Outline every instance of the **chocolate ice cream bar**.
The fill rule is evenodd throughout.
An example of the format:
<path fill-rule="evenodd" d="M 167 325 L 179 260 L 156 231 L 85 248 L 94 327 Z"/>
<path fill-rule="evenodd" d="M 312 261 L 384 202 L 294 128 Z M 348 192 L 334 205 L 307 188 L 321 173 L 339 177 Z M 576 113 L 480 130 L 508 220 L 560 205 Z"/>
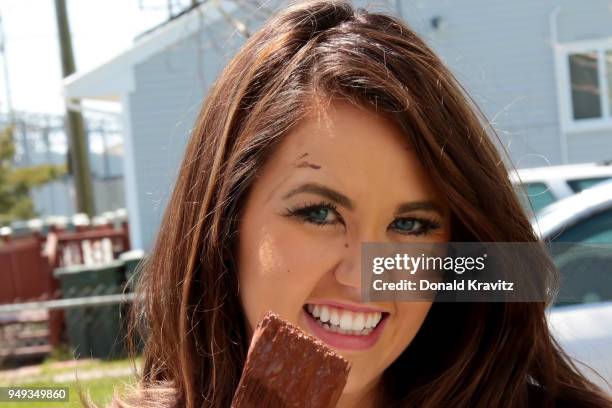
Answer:
<path fill-rule="evenodd" d="M 272 313 L 268 312 L 255 330 L 241 378 L 232 403 L 232 408 L 334 408 L 345 386 L 350 368 L 347 361 L 320 341 Z"/>

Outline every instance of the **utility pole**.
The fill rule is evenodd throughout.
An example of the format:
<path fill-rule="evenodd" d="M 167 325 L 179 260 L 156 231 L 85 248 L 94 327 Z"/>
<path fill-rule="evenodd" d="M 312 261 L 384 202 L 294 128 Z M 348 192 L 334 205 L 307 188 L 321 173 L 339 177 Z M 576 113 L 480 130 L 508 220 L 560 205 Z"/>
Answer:
<path fill-rule="evenodd" d="M 95 213 L 93 195 L 92 180 L 89 163 L 89 148 L 87 136 L 85 132 L 83 117 L 79 111 L 71 109 L 72 106 L 79 108 L 79 100 L 75 100 L 67 107 L 66 114 L 66 118 L 68 130 L 71 166 L 71 170 L 75 186 L 77 202 L 77 211 L 88 214 L 91 218 Z M 62 76 L 64 78 L 75 72 L 75 64 L 73 55 L 71 37 L 65 0 L 55 0 L 55 6 L 60 47 L 62 68 Z"/>

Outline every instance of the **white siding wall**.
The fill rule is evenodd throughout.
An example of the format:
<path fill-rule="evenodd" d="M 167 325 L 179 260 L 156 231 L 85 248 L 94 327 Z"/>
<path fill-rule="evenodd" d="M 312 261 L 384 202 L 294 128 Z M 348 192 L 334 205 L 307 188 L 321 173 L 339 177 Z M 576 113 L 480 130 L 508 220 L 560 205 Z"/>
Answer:
<path fill-rule="evenodd" d="M 579 40 L 604 38 L 612 36 L 612 3 L 608 0 L 590 0 L 586 2 L 542 0 L 537 1 L 523 0 L 466 0 L 459 2 L 449 0 L 401 1 L 400 13 L 428 42 L 441 56 L 492 122 L 517 167 L 530 167 L 551 164 L 562 164 L 561 143 L 562 136 L 559 123 L 553 45 L 550 16 L 556 6 L 561 6 L 558 18 L 558 41 L 562 43 Z M 608 131 L 573 133 L 567 135 L 568 163 L 575 163 L 612 159 L 612 130 Z M 429 21 L 437 15 L 445 21 L 445 28 L 439 31 L 434 30 Z"/>
<path fill-rule="evenodd" d="M 559 163 L 560 155 L 553 57 L 549 32 L 548 17 L 553 8 L 551 1 L 537 1 L 519 0 L 513 1 L 469 0 L 458 3 L 445 0 L 435 0 L 426 2 L 407 2 L 412 5 L 404 4 L 403 15 L 440 55 L 492 123 L 515 164 L 522 166 L 545 165 L 541 155 L 551 162 Z M 434 30 L 430 22 L 436 15 L 444 21 L 444 27 L 438 31 Z"/>
<path fill-rule="evenodd" d="M 226 22 L 221 21 L 203 29 L 200 35 L 194 35 L 137 65 L 134 72 L 136 84 L 135 89 L 129 96 L 129 100 L 137 191 L 135 191 L 138 207 L 142 247 L 148 249 L 153 244 L 162 215 L 173 186 L 186 144 L 204 96 L 206 92 L 225 64 L 243 42 L 242 38 L 237 35 L 229 36 L 230 32 Z"/>
<path fill-rule="evenodd" d="M 44 185 L 32 188 L 30 193 L 36 213 L 41 217 L 54 215 L 71 216 L 76 212 L 75 205 L 75 196 L 73 180 L 71 176 L 67 176 Z"/>
<path fill-rule="evenodd" d="M 75 206 L 76 201 L 74 187 L 74 182 L 71 176 L 66 176 L 59 179 L 31 189 L 30 194 L 31 195 L 36 213 L 40 217 L 59 215 L 66 216 L 71 216 L 77 212 Z M 123 177 L 119 176 L 110 178 L 102 179 L 93 177 L 94 201 L 94 205 L 96 214 L 100 214 L 104 212 L 125 208 L 125 193 Z"/>
<path fill-rule="evenodd" d="M 564 7 L 558 18 L 559 41 L 612 36 L 612 14 L 609 1 L 593 0 L 587 2 L 544 0 L 465 0 L 458 2 L 447 0 L 378 1 L 372 2 L 357 0 L 356 5 L 374 4 L 374 8 L 397 12 L 439 53 L 492 122 L 516 166 L 525 167 L 562 163 L 553 48 L 549 16 L 558 4 Z M 204 27 L 199 35 L 195 35 L 134 66 L 135 89 L 128 97 L 133 141 L 137 207 L 143 247 L 151 248 L 161 216 L 174 182 L 187 139 L 206 90 L 243 41 L 239 35 L 228 36 L 231 30 L 225 20 Z M 581 162 L 612 158 L 612 137 L 610 132 L 567 135 L 569 162 Z M 441 30 L 434 30 L 431 24 L 432 17 L 441 17 L 445 27 Z"/>

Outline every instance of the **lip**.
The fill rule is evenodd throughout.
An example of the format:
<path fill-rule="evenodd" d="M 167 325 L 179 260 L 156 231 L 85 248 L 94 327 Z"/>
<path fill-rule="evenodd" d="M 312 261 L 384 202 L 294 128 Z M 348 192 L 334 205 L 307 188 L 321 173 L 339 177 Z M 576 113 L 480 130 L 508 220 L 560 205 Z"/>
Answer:
<path fill-rule="evenodd" d="M 389 316 L 385 315 L 375 329 L 370 334 L 363 336 L 342 334 L 340 333 L 331 332 L 321 327 L 310 314 L 303 310 L 302 313 L 312 334 L 330 346 L 340 350 L 365 350 L 374 346 L 381 335 Z"/>
<path fill-rule="evenodd" d="M 330 300 L 314 300 L 306 303 L 308 304 L 317 305 L 325 305 L 334 307 L 341 308 L 356 312 L 372 312 L 389 313 L 389 311 L 380 308 L 361 305 L 357 305 L 353 304 Z"/>

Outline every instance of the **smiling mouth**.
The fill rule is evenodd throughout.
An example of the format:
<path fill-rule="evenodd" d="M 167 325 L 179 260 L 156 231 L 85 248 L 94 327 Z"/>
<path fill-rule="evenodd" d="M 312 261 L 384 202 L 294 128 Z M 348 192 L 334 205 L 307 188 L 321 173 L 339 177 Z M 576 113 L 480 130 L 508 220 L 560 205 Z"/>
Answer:
<path fill-rule="evenodd" d="M 304 310 L 318 325 L 327 331 L 346 335 L 361 336 L 367 336 L 373 332 L 388 315 L 386 312 L 356 312 L 341 308 L 324 305 L 305 304 Z"/>

